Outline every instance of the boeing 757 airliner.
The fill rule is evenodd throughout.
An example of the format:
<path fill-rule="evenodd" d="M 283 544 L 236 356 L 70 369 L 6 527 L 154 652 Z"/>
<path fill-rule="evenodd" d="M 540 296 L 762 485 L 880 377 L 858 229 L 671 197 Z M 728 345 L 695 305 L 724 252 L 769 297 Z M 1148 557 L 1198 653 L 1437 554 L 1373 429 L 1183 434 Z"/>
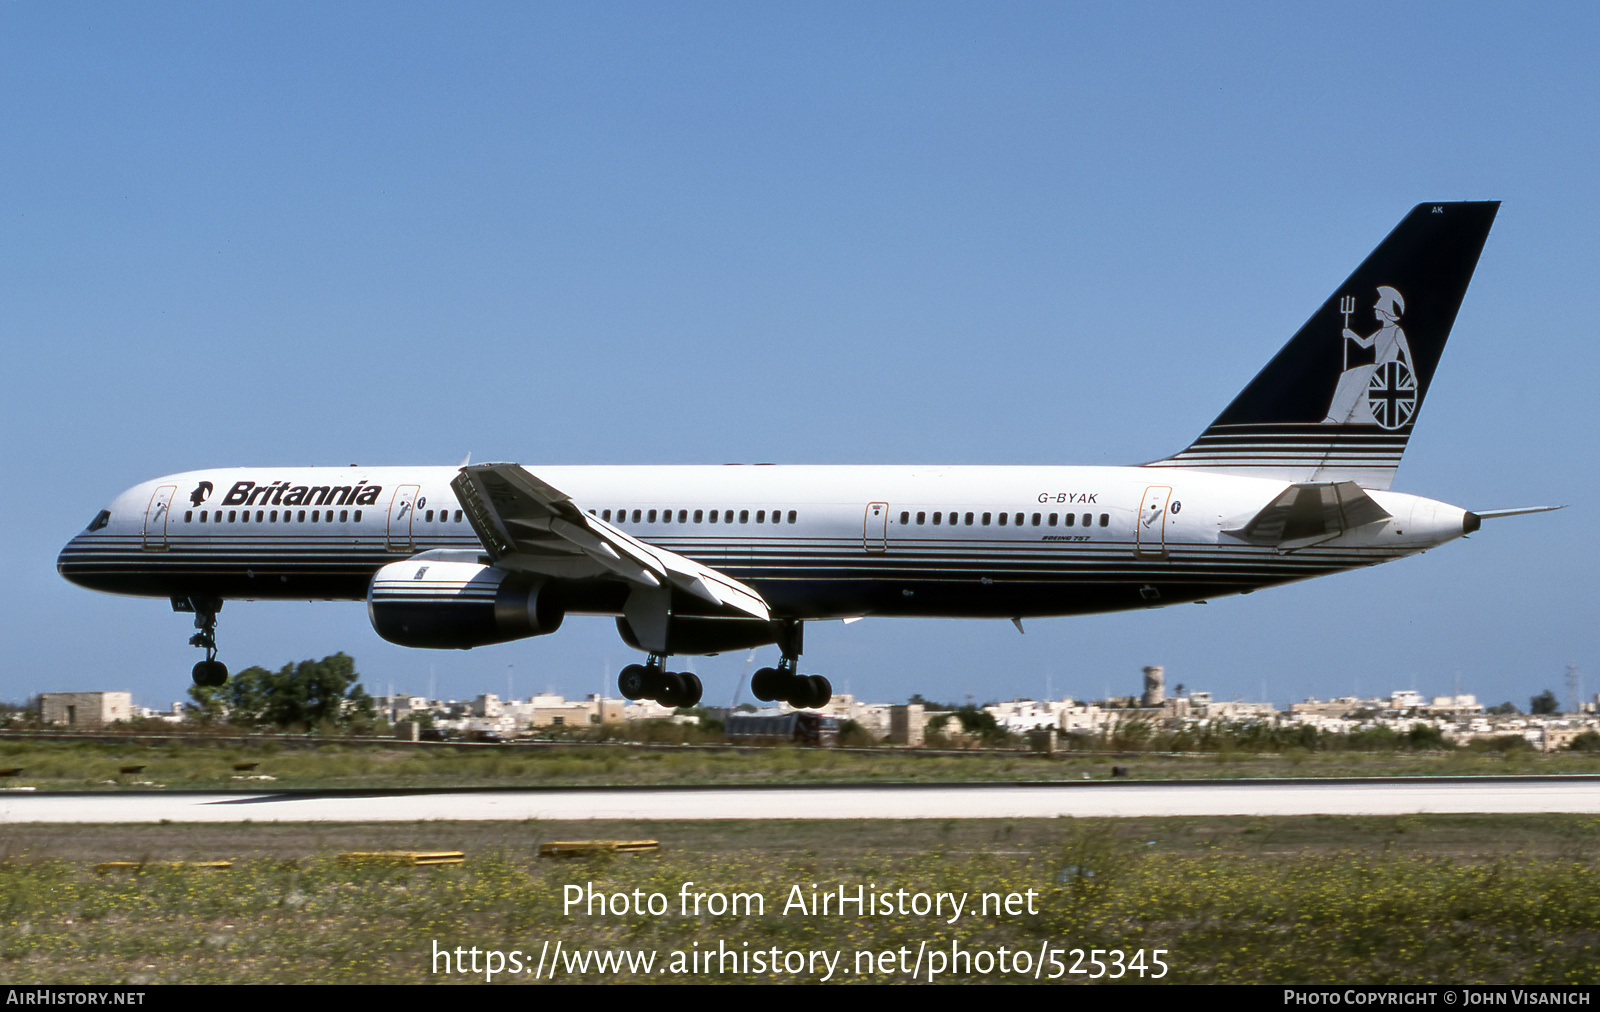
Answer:
<path fill-rule="evenodd" d="M 805 621 L 881 616 L 1023 619 L 1152 607 L 1202 600 L 1379 563 L 1423 551 L 1478 529 L 1481 519 L 1548 508 L 1473 511 L 1389 490 L 1498 207 L 1498 202 L 1422 204 L 1412 210 L 1191 446 L 1168 458 L 1129 467 L 807 466 L 543 467 L 494 462 L 457 467 L 239 468 L 201 470 L 147 481 L 121 494 L 63 549 L 57 566 L 65 578 L 96 591 L 169 598 L 175 610 L 195 614 L 196 684 L 221 685 L 228 671 L 216 658 L 216 616 L 225 599 L 366 600 L 375 631 L 392 642 L 414 647 L 467 648 L 555 632 L 567 614 L 615 616 L 621 637 L 649 659 L 622 669 L 618 685 L 624 696 L 692 706 L 702 695 L 698 677 L 666 670 L 668 658 L 777 644 L 782 660 L 751 679 L 757 697 L 815 708 L 832 695 L 828 679 L 798 671 Z"/>

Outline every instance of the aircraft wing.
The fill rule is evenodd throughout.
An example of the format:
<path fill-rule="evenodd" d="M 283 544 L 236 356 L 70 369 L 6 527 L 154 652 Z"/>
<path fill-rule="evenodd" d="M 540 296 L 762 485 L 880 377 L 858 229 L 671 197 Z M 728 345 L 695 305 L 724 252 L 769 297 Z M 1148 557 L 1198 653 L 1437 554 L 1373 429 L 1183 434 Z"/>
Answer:
<path fill-rule="evenodd" d="M 1296 483 L 1291 485 L 1243 525 L 1223 532 L 1252 543 L 1272 545 L 1285 553 L 1333 539 L 1356 528 L 1388 519 L 1392 516 L 1375 501 L 1353 480 L 1334 483 Z"/>
<path fill-rule="evenodd" d="M 560 578 L 615 577 L 646 588 L 672 585 L 714 605 L 731 608 L 765 621 L 771 618 L 767 604 L 753 588 L 688 558 L 643 542 L 577 507 L 568 496 L 515 463 L 489 463 L 463 466 L 452 484 L 468 518 L 496 567 Z"/>

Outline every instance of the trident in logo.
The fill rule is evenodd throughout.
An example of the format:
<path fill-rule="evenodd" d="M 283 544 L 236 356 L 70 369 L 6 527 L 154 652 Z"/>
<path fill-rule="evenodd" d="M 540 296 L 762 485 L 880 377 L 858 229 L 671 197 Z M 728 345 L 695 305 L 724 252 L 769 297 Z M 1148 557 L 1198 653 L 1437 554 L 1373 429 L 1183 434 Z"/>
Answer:
<path fill-rule="evenodd" d="M 1344 319 L 1344 329 L 1349 330 L 1349 319 L 1356 306 L 1356 301 L 1354 295 L 1346 295 L 1340 299 L 1340 310 Z M 1343 351 L 1343 369 L 1349 370 L 1349 344 L 1346 340 L 1342 343 Z"/>

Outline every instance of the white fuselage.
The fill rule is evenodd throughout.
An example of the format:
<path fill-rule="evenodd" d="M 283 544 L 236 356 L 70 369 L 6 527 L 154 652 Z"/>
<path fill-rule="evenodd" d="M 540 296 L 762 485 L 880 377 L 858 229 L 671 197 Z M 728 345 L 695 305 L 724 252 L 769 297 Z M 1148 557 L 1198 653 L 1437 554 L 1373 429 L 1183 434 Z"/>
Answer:
<path fill-rule="evenodd" d="M 878 615 L 1014 618 L 1091 613 L 1191 601 L 1384 562 L 1461 536 L 1468 514 L 1444 503 L 1381 490 L 1367 493 L 1392 517 L 1312 546 L 1286 552 L 1229 535 L 1287 487 L 1289 482 L 1169 467 L 727 466 L 601 466 L 528 468 L 578 505 L 635 537 L 710 566 L 757 589 L 778 617 L 803 620 Z M 60 554 L 59 569 L 70 580 L 96 590 L 150 596 L 231 599 L 363 599 L 378 568 L 427 551 L 481 547 L 450 484 L 457 467 L 206 469 L 157 479 L 127 490 Z M 574 588 L 572 611 L 619 615 L 624 597 L 613 583 Z"/>

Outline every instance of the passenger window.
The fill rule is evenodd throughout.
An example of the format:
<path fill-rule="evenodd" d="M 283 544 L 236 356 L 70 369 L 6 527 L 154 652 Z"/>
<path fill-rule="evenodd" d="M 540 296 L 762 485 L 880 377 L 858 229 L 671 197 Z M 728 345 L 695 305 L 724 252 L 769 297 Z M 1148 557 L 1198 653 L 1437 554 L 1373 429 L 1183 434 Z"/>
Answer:
<path fill-rule="evenodd" d="M 1101 514 L 1099 524 L 1102 527 L 1107 527 L 1109 524 L 1109 514 Z"/>
<path fill-rule="evenodd" d="M 749 511 L 747 510 L 741 510 L 739 514 L 739 523 L 746 524 L 749 522 Z"/>
<path fill-rule="evenodd" d="M 257 510 L 255 516 L 255 521 L 258 523 L 263 522 L 264 516 L 264 510 Z"/>
<path fill-rule="evenodd" d="M 926 513 L 923 511 L 919 511 L 916 515 L 916 525 L 923 525 L 926 520 Z"/>
<path fill-rule="evenodd" d="M 642 511 L 638 509 L 634 509 L 632 513 L 632 522 L 637 523 L 641 522 Z"/>
<path fill-rule="evenodd" d="M 1035 513 L 1032 517 L 1032 526 L 1036 527 L 1041 525 L 1041 514 Z"/>
<path fill-rule="evenodd" d="M 434 510 L 428 509 L 425 514 L 425 522 L 431 523 L 434 519 Z"/>
<path fill-rule="evenodd" d="M 669 509 L 662 511 L 662 523 L 671 523 L 673 519 L 673 511 Z"/>
<path fill-rule="evenodd" d="M 305 522 L 306 518 L 306 511 L 301 509 L 298 513 L 298 522 Z"/>
<path fill-rule="evenodd" d="M 909 520 L 910 516 L 909 511 L 903 511 L 900 515 L 899 522 L 901 526 L 909 525 Z M 761 514 L 758 513 L 757 523 L 761 522 Z"/>
<path fill-rule="evenodd" d="M 1058 514 L 1054 513 L 1048 514 L 1047 525 L 1051 527 L 1057 526 L 1058 518 Z"/>
<path fill-rule="evenodd" d="M 354 514 L 354 522 L 360 523 L 362 519 L 362 510 L 356 510 Z M 285 519 L 287 519 L 287 515 L 286 513 Z"/>
<path fill-rule="evenodd" d="M 454 522 L 459 523 L 463 521 L 463 512 L 460 510 L 455 510 Z M 361 519 L 359 510 L 357 513 L 357 520 Z"/>
<path fill-rule="evenodd" d="M 703 522 L 704 516 L 704 511 L 699 509 L 694 511 L 693 518 L 694 523 L 699 524 Z"/>
<path fill-rule="evenodd" d="M 208 511 L 201 511 L 199 519 L 199 522 L 203 523 L 207 521 Z"/>
<path fill-rule="evenodd" d="M 709 511 L 709 522 L 713 524 L 718 523 L 720 518 L 720 512 L 716 510 Z"/>
<path fill-rule="evenodd" d="M 969 526 L 973 525 L 975 516 L 973 512 L 968 512 L 965 514 L 964 521 L 965 525 Z"/>
<path fill-rule="evenodd" d="M 319 522 L 320 511 L 314 509 L 311 514 L 311 523 Z"/>
<path fill-rule="evenodd" d="M 187 523 L 191 522 L 193 517 L 193 511 L 186 511 L 184 517 L 184 522 Z"/>
<path fill-rule="evenodd" d="M 649 523 L 655 523 L 657 518 L 657 511 L 653 509 L 648 511 L 646 522 Z"/>
<path fill-rule="evenodd" d="M 991 513 L 987 512 L 982 514 L 981 523 L 984 527 L 990 525 L 991 521 Z"/>
<path fill-rule="evenodd" d="M 1076 520 L 1076 514 L 1065 514 L 1064 521 L 1064 526 L 1070 527 L 1075 526 Z"/>
<path fill-rule="evenodd" d="M 679 510 L 678 517 L 678 523 L 687 523 L 688 514 L 688 510 Z"/>
<path fill-rule="evenodd" d="M 939 525 L 941 522 L 942 512 L 934 512 L 932 518 L 933 525 Z"/>
<path fill-rule="evenodd" d="M 793 524 L 797 521 L 797 512 L 791 509 L 788 513 L 788 523 Z"/>
<path fill-rule="evenodd" d="M 339 518 L 340 523 L 344 523 L 348 522 L 349 510 L 341 510 Z"/>
<path fill-rule="evenodd" d="M 1091 514 L 1083 514 L 1081 522 L 1083 526 L 1088 527 L 1092 525 L 1093 518 Z"/>
<path fill-rule="evenodd" d="M 606 509 L 602 511 L 601 516 L 603 520 L 609 522 L 611 519 L 611 509 Z"/>
<path fill-rule="evenodd" d="M 246 523 L 250 521 L 250 510 L 246 510 L 242 511 L 241 518 L 241 522 L 246 522 Z"/>
<path fill-rule="evenodd" d="M 724 511 L 723 519 L 724 523 L 733 523 L 733 510 Z"/>
<path fill-rule="evenodd" d="M 231 523 L 235 522 L 237 511 L 233 510 L 230 510 L 228 516 L 228 522 Z"/>
<path fill-rule="evenodd" d="M 1008 514 L 1003 512 L 998 515 L 998 526 L 1007 526 Z"/>

